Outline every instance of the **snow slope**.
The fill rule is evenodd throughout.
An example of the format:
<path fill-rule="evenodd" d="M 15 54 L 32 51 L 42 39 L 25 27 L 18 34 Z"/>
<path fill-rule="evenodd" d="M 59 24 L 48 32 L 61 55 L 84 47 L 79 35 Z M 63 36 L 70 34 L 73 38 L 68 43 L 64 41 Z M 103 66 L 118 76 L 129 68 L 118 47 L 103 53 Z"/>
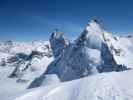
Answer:
<path fill-rule="evenodd" d="M 31 42 L 27 43 L 27 42 L 22 43 L 16 42 L 8 41 L 6 42 L 0 42 L 0 98 L 3 100 L 7 100 L 7 98 L 26 89 L 36 77 L 38 77 L 46 70 L 48 65 L 50 64 L 53 59 L 52 54 L 50 47 L 49 42 L 45 41 L 39 41 Z M 16 77 L 8 77 L 12 74 L 16 75 Z"/>
<path fill-rule="evenodd" d="M 24 90 L 31 82 L 32 81 L 28 81 L 24 83 L 19 83 L 17 82 L 17 78 L 8 78 L 9 74 L 12 73 L 13 69 L 14 71 L 14 67 L 7 66 L 5 67 L 0 66 L 0 100 L 8 100 L 9 98 L 10 97 L 11 97 L 16 94 Z"/>
<path fill-rule="evenodd" d="M 19 96 L 11 100 L 133 100 L 133 88 L 132 83 L 133 85 L 133 79 L 130 77 L 128 76 L 133 76 L 133 70 L 127 70 L 129 71 L 121 72 L 115 72 L 105 73 L 99 74 L 76 80 L 73 81 L 56 84 L 45 87 L 41 87 L 29 90 L 24 93 L 20 94 Z"/>
<path fill-rule="evenodd" d="M 122 52 L 120 56 L 116 56 L 116 58 L 118 62 L 119 63 L 124 64 L 131 68 L 133 68 L 133 60 L 132 62 L 133 56 L 133 41 L 132 43 L 133 38 L 131 39 L 130 39 L 126 37 L 120 37 L 122 38 L 118 38 L 117 44 L 118 42 L 120 49 L 121 47 Z"/>

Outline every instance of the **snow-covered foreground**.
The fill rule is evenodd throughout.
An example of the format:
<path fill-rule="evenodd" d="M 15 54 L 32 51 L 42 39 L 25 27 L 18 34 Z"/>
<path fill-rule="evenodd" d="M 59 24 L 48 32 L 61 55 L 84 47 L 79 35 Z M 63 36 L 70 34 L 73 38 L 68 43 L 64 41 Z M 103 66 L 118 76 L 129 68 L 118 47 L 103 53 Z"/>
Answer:
<path fill-rule="evenodd" d="M 129 71 L 119 72 L 115 72 L 105 73 L 89 76 L 85 78 L 80 79 L 71 81 L 70 82 L 66 82 L 53 85 L 50 85 L 46 87 L 41 87 L 29 90 L 24 93 L 20 94 L 19 96 L 11 100 L 133 100 L 133 79 L 131 78 L 133 75 L 133 70 L 127 70 Z"/>
<path fill-rule="evenodd" d="M 51 59 L 47 60 L 46 58 L 44 61 L 43 59 L 43 63 L 41 63 L 37 66 L 36 67 L 40 66 L 44 66 L 44 68 L 40 70 L 34 71 L 30 71 L 26 73 L 21 77 L 19 77 L 9 78 L 9 75 L 14 71 L 15 67 L 11 66 L 0 66 L 0 100 L 7 100 L 11 98 L 13 96 L 25 90 L 31 83 L 35 78 L 40 76 L 45 70 L 47 66 Z M 34 66 L 35 68 L 35 64 L 33 64 Z M 42 64 L 44 65 L 41 65 Z"/>
<path fill-rule="evenodd" d="M 9 67 L 3 68 L 0 66 L 0 100 L 7 100 L 8 99 L 15 94 L 25 89 L 25 87 L 29 85 L 30 81 L 26 83 L 18 83 L 16 82 L 17 78 L 13 79 L 14 78 L 10 78 L 6 77 L 15 69 L 13 67 Z"/>

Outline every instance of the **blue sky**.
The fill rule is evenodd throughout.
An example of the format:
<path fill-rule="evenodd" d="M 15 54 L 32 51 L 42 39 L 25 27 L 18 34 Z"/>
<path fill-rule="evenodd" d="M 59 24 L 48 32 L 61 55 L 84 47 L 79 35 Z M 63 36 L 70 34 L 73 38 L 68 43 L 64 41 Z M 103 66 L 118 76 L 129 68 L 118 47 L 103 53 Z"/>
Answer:
<path fill-rule="evenodd" d="M 57 27 L 60 31 L 65 33 L 68 37 L 72 38 L 74 37 L 81 32 L 87 23 L 87 21 L 93 17 L 96 17 L 101 23 L 104 28 L 110 32 L 116 33 L 118 34 L 119 33 L 125 35 L 125 33 L 132 34 L 133 34 L 133 1 L 131 0 L 0 0 L 0 40 L 4 41 L 7 40 L 23 41 L 42 40 L 48 40 L 50 33 Z"/>

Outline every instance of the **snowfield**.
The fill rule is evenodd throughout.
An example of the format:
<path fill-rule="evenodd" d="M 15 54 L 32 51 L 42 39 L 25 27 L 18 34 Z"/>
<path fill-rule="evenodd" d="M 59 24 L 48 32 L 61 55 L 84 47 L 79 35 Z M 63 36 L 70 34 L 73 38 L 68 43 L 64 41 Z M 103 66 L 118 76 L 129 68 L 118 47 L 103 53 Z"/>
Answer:
<path fill-rule="evenodd" d="M 133 75 L 133 70 L 128 70 L 130 71 L 119 72 L 115 72 L 105 73 L 89 76 L 85 78 L 80 79 L 62 83 L 51 85 L 45 87 L 41 87 L 33 89 L 27 91 L 26 90 L 24 94 L 20 94 L 18 98 L 17 96 L 14 100 L 133 100 L 133 79 L 131 78 Z"/>
<path fill-rule="evenodd" d="M 24 90 L 30 83 L 30 81 L 28 81 L 28 82 L 24 84 L 25 83 L 19 83 L 15 82 L 17 81 L 17 78 L 13 79 L 12 78 L 8 78 L 8 75 L 15 69 L 13 67 L 9 67 L 3 68 L 1 65 L 0 67 L 0 99 L 3 100 L 7 100 L 11 97 L 17 93 L 19 93 L 19 92 Z"/>

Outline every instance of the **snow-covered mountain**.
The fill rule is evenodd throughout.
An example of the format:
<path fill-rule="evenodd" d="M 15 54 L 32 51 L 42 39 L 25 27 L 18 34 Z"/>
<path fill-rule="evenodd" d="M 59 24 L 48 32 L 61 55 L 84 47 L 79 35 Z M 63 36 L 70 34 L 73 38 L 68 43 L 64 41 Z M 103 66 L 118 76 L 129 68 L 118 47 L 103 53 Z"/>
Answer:
<path fill-rule="evenodd" d="M 133 100 L 133 89 L 132 87 L 133 79 L 129 77 L 133 76 L 133 60 L 132 62 L 133 56 L 133 40 L 132 36 L 124 37 L 115 36 L 102 28 L 97 20 L 93 19 L 86 26 L 76 39 L 73 41 L 71 41 L 64 36 L 64 34 L 57 31 L 53 32 L 50 37 L 50 42 L 38 41 L 27 43 L 20 43 L 9 41 L 0 43 L 0 77 L 0 84 L 4 85 L 0 89 L 0 90 L 4 90 L 0 93 L 0 97 L 4 100 Z"/>
<path fill-rule="evenodd" d="M 45 83 L 45 75 L 48 75 L 55 74 L 59 77 L 60 81 L 67 81 L 81 78 L 86 76 L 95 74 L 103 72 L 120 71 L 128 70 L 128 68 L 132 67 L 127 65 L 129 64 L 123 62 L 125 59 L 125 61 L 128 60 L 122 57 L 129 53 L 129 51 L 123 51 L 127 49 L 126 48 L 119 45 L 122 45 L 118 42 L 117 37 L 115 37 L 111 34 L 102 29 L 99 24 L 96 20 L 91 20 L 85 28 L 81 33 L 77 39 L 73 42 L 72 43 L 67 40 L 61 33 L 57 32 L 53 32 L 51 36 L 50 41 L 53 52 L 55 56 L 55 60 L 48 66 L 48 68 L 39 78 L 35 79 L 29 87 L 32 88 L 41 85 L 44 81 Z M 127 59 L 129 60 L 131 61 L 131 59 Z M 39 83 L 38 81 L 39 79 Z"/>

